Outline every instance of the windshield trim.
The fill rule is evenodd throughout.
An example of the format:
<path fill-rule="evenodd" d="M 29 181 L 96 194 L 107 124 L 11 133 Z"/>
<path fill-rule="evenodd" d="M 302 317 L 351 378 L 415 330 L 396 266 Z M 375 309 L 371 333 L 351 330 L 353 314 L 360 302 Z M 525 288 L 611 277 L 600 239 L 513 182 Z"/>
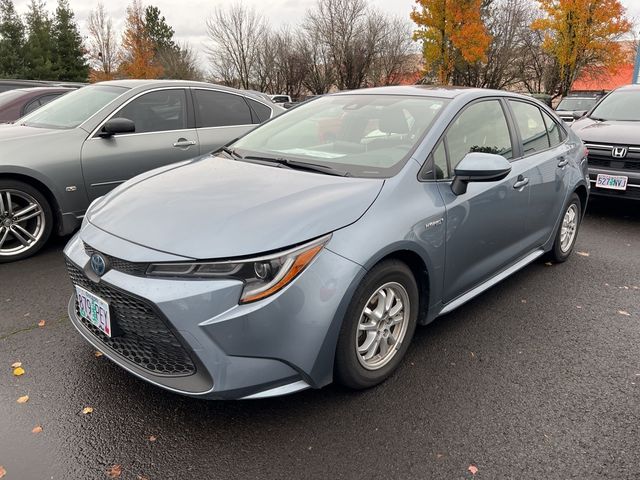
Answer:
<path fill-rule="evenodd" d="M 341 163 L 331 162 L 330 159 L 302 157 L 291 154 L 286 154 L 276 151 L 256 151 L 235 145 L 246 136 L 257 131 L 282 116 L 277 116 L 263 123 L 228 145 L 243 156 L 262 156 L 275 154 L 283 158 L 289 158 L 300 163 L 314 163 L 326 166 L 338 171 L 348 172 L 348 178 L 367 178 L 386 179 L 391 178 L 398 174 L 406 165 L 423 143 L 426 137 L 453 99 L 447 97 L 426 95 L 374 93 L 338 92 L 339 93 L 328 94 L 311 100 L 295 107 L 296 110 L 315 101 L 320 101 L 325 98 L 361 97 L 365 96 L 376 97 L 386 97 L 424 99 L 424 101 L 435 100 L 441 101 L 442 105 L 429 124 L 425 126 L 424 130 L 416 140 L 406 154 L 390 167 L 385 168 L 347 163 Z M 375 168 L 376 172 L 372 172 Z"/>

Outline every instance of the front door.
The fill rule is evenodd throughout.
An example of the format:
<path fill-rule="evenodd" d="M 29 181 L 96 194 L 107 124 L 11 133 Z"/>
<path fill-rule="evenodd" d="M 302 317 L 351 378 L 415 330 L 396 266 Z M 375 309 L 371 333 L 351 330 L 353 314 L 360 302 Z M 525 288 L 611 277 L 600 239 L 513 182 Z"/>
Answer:
<path fill-rule="evenodd" d="M 446 207 L 446 257 L 443 296 L 445 304 L 470 290 L 524 255 L 527 248 L 524 242 L 524 225 L 529 203 L 529 187 L 523 180 L 526 167 L 516 160 L 512 165 L 512 171 L 505 179 L 495 182 L 470 182 L 466 193 L 456 196 L 451 190 L 451 181 L 437 182 Z M 514 133 L 508 124 L 502 102 L 496 99 L 478 101 L 466 107 L 451 125 L 442 141 L 448 162 L 440 161 L 438 176 L 446 180 L 452 177 L 454 169 L 466 154 L 472 152 L 484 152 L 502 155 L 508 159 L 512 159 L 516 142 Z M 443 151 L 439 145 L 434 152 Z"/>
<path fill-rule="evenodd" d="M 105 139 L 95 135 L 86 140 L 82 149 L 82 167 L 86 187 L 90 200 L 102 196 L 118 185 L 138 174 L 162 166 L 197 156 L 199 152 L 198 138 L 195 130 L 188 98 L 188 93 L 184 88 L 156 90 L 136 97 L 114 114 L 112 118 L 128 118 L 135 123 L 135 133 L 119 134 Z"/>

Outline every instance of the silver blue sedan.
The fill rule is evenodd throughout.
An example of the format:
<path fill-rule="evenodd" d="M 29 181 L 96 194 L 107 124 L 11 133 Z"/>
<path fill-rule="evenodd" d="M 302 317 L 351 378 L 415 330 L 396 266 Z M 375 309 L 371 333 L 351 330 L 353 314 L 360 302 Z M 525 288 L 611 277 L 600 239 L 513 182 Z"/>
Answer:
<path fill-rule="evenodd" d="M 201 398 L 258 398 L 321 387 L 335 380 L 356 390 L 373 386 L 388 378 L 401 362 L 417 326 L 455 309 L 544 254 L 554 262 L 564 262 L 572 252 L 589 193 L 585 146 L 547 107 L 530 98 L 505 92 L 474 89 L 443 89 L 412 86 L 364 90 L 330 95 L 311 101 L 269 121 L 218 152 L 140 175 L 91 204 L 81 229 L 64 250 L 74 290 L 69 303 L 70 320 L 86 340 L 127 371 L 165 389 Z"/>

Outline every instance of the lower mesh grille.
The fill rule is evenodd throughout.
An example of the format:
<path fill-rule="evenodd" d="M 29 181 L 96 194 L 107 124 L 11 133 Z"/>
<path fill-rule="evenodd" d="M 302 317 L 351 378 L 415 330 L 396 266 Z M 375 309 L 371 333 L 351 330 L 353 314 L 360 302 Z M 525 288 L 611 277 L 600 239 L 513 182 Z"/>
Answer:
<path fill-rule="evenodd" d="M 76 314 L 86 329 L 101 343 L 119 355 L 155 375 L 168 376 L 186 376 L 194 374 L 196 370 L 194 363 L 180 342 L 157 313 L 152 306 L 141 300 L 103 283 L 95 284 L 88 279 L 80 269 L 67 260 L 67 268 L 73 284 L 80 286 L 109 302 L 113 335 L 110 339 L 88 321 L 80 317 L 78 305 L 76 300 Z"/>

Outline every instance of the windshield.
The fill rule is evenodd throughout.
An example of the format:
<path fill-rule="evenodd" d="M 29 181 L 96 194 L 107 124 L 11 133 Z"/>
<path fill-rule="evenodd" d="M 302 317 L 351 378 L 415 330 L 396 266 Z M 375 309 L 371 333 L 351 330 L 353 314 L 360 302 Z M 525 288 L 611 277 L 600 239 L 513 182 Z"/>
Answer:
<path fill-rule="evenodd" d="M 327 166 L 347 173 L 352 176 L 371 177 L 388 177 L 398 172 L 411 152 L 432 124 L 448 100 L 440 98 L 414 96 L 357 94 L 325 96 L 295 108 L 254 130 L 233 144 L 234 151 L 242 156 L 279 158 Z"/>
<path fill-rule="evenodd" d="M 628 90 L 626 91 L 615 91 L 605 97 L 590 115 L 590 117 L 599 120 L 640 121 L 640 91 L 636 90 Z"/>
<path fill-rule="evenodd" d="M 561 101 L 556 110 L 561 111 L 587 111 L 591 109 L 595 104 L 597 100 L 596 98 L 578 98 L 566 97 Z"/>
<path fill-rule="evenodd" d="M 20 124 L 32 127 L 66 129 L 74 128 L 81 124 L 128 89 L 122 87 L 99 85 L 93 85 L 84 87 L 60 97 L 21 119 Z"/>

